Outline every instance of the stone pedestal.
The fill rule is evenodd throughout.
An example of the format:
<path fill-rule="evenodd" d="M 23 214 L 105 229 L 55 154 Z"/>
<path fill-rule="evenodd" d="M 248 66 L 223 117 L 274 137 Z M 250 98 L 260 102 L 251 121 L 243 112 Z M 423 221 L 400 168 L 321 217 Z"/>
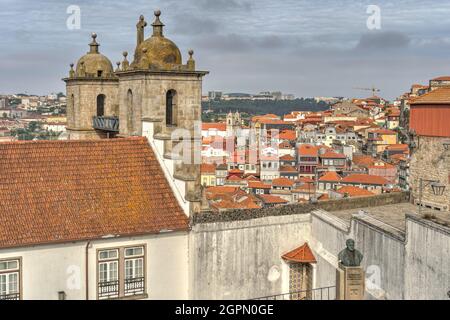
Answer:
<path fill-rule="evenodd" d="M 365 273 L 362 267 L 347 267 L 340 264 L 339 263 L 339 267 L 336 271 L 336 298 L 339 300 L 363 300 L 365 291 Z"/>

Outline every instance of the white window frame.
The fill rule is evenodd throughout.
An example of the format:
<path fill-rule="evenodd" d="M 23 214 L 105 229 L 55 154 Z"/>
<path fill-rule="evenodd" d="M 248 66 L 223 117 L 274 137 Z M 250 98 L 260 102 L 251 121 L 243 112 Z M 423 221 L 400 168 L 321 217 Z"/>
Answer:
<path fill-rule="evenodd" d="M 10 259 L 0 260 L 0 264 L 6 264 L 6 267 L 4 269 L 0 269 L 0 300 L 21 300 L 21 258 L 12 258 Z M 16 263 L 15 267 L 8 267 L 12 263 Z M 15 283 L 14 288 L 10 288 L 12 283 Z M 15 277 L 15 281 L 11 281 L 13 277 Z"/>

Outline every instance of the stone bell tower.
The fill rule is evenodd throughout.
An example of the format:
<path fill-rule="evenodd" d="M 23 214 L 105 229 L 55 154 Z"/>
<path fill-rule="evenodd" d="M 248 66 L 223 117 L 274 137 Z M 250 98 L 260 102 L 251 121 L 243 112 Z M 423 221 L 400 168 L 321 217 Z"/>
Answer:
<path fill-rule="evenodd" d="M 144 29 L 147 23 L 142 15 L 136 25 L 137 39 L 134 59 L 130 65 L 125 59 L 115 73 L 119 80 L 118 84 L 120 136 L 146 136 L 171 183 L 181 197 L 181 201 L 185 211 L 196 212 L 200 210 L 201 193 L 200 188 L 201 108 L 202 78 L 209 72 L 196 70 L 192 50 L 189 51 L 189 57 L 186 64 L 182 64 L 182 55 L 176 44 L 164 36 L 163 31 L 164 24 L 160 20 L 161 11 L 155 11 L 155 18 L 152 24 L 152 35 L 144 40 Z"/>
<path fill-rule="evenodd" d="M 89 52 L 80 58 L 76 66 L 76 70 L 73 69 L 73 64 L 70 65 L 69 77 L 62 80 L 66 82 L 67 102 L 67 133 L 66 138 L 71 139 L 93 139 L 105 137 L 106 133 L 94 129 L 94 117 L 103 117 L 107 115 L 112 116 L 119 113 L 118 102 L 118 78 L 115 76 L 112 64 L 108 58 L 99 52 L 99 43 L 96 42 L 97 35 L 93 32 Z"/>

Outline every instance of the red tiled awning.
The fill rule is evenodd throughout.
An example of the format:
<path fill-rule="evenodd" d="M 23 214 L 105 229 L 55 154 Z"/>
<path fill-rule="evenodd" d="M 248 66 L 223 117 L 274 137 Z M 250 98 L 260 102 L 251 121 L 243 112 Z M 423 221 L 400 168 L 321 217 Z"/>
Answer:
<path fill-rule="evenodd" d="M 290 262 L 299 263 L 315 263 L 317 262 L 315 257 L 307 242 L 306 241 L 303 245 L 283 255 L 282 258 Z"/>

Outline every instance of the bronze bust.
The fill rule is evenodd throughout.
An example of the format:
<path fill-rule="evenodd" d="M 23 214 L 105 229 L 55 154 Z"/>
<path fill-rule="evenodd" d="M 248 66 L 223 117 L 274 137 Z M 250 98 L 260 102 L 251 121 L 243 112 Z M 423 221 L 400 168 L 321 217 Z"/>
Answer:
<path fill-rule="evenodd" d="M 346 248 L 341 251 L 338 255 L 338 261 L 344 266 L 349 267 L 353 267 L 360 266 L 360 264 L 363 258 L 363 254 L 357 250 L 355 248 L 355 243 L 353 239 L 348 239 L 346 242 Z"/>

